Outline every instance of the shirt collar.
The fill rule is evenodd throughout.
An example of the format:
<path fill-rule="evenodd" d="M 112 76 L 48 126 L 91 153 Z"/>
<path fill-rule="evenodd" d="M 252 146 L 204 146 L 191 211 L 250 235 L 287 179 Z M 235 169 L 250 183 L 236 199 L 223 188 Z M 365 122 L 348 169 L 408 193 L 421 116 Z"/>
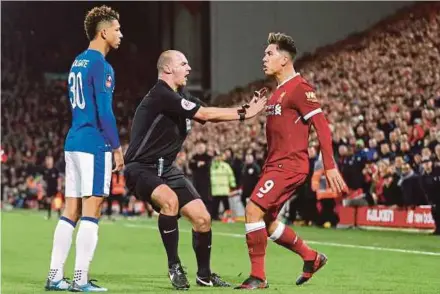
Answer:
<path fill-rule="evenodd" d="M 297 72 L 298 73 L 296 73 L 293 75 L 289 77 L 278 85 L 277 88 L 277 89 L 279 88 L 286 83 L 297 76 L 298 76 L 301 74 Z"/>

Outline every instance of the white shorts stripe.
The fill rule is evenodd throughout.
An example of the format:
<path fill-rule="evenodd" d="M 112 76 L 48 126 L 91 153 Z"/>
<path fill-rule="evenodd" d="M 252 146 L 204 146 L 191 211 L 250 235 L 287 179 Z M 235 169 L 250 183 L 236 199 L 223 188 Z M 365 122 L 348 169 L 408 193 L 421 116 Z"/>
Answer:
<path fill-rule="evenodd" d="M 304 116 L 304 120 L 308 120 L 308 119 L 317 114 L 322 112 L 322 110 L 323 109 L 320 108 L 316 109 L 312 111 L 305 115 Z"/>
<path fill-rule="evenodd" d="M 110 191 L 111 174 L 112 168 L 112 156 L 111 152 L 106 152 L 105 155 L 105 162 L 104 181 L 104 185 L 103 189 L 104 193 L 105 194 L 109 195 Z"/>
<path fill-rule="evenodd" d="M 80 152 L 75 152 L 76 161 L 77 159 L 80 164 L 80 171 L 79 171 L 81 178 L 81 183 L 80 192 L 81 196 L 93 196 L 94 177 L 95 169 L 94 165 L 95 157 L 93 154 Z"/>

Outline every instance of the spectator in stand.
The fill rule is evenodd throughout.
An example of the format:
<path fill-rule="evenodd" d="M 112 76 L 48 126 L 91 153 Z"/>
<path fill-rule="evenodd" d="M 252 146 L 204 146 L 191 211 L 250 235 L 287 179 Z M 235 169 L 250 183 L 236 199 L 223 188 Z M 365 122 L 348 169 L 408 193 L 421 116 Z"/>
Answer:
<path fill-rule="evenodd" d="M 402 166 L 402 175 L 399 181 L 399 185 L 403 194 L 403 200 L 405 206 L 412 206 L 423 205 L 427 204 L 427 200 L 424 192 L 421 185 L 420 176 L 414 172 L 410 165 L 407 163 Z"/>
<path fill-rule="evenodd" d="M 208 154 L 205 143 L 200 141 L 196 145 L 196 153 L 190 161 L 189 166 L 192 172 L 193 178 L 192 178 L 194 186 L 197 191 L 201 196 L 203 201 L 208 209 L 211 213 L 210 209 L 212 206 L 211 188 L 210 173 L 210 167 L 212 159 L 212 156 Z"/>
<path fill-rule="evenodd" d="M 242 171 L 241 178 L 242 191 L 241 198 L 242 203 L 244 208 L 246 207 L 247 201 L 251 194 L 254 188 L 258 181 L 261 171 L 260 167 L 255 160 L 253 153 L 247 153 L 245 157 L 245 163 Z"/>
<path fill-rule="evenodd" d="M 434 152 L 435 150 L 434 159 L 434 166 L 436 167 L 440 167 L 440 144 L 437 144 L 435 147 Z"/>
<path fill-rule="evenodd" d="M 210 166 L 211 188 L 211 194 L 213 198 L 212 210 L 211 215 L 212 220 L 219 220 L 219 206 L 222 202 L 224 210 L 223 213 L 230 209 L 229 202 L 229 195 L 232 189 L 236 188 L 236 183 L 234 174 L 232 169 L 230 165 L 225 161 L 224 162 L 225 155 L 217 153 L 216 154 Z"/>
<path fill-rule="evenodd" d="M 235 179 L 236 179 L 236 183 L 237 187 L 241 185 L 241 179 L 243 167 L 243 163 L 241 159 L 233 152 L 232 148 L 227 148 L 224 154 L 225 158 L 225 161 L 230 165 L 233 170 Z"/>
<path fill-rule="evenodd" d="M 296 211 L 298 211 L 301 217 L 303 222 L 307 225 L 313 224 L 317 224 L 318 219 L 317 202 L 316 192 L 312 188 L 312 179 L 314 172 L 315 164 L 318 159 L 317 151 L 315 146 L 309 146 L 308 150 L 309 160 L 309 173 L 307 178 L 304 184 L 298 189 L 297 193 L 297 197 L 290 202 L 289 211 L 289 215 L 288 222 L 293 223 L 296 219 Z"/>
<path fill-rule="evenodd" d="M 433 167 L 440 167 L 440 74 L 440 4 L 436 2 L 418 3 L 364 32 L 356 38 L 349 37 L 345 40 L 318 50 L 314 53 L 296 62 L 298 69 L 317 89 L 332 129 L 334 150 L 339 150 L 335 157 L 346 180 L 354 187 L 359 186 L 355 179 L 359 173 L 355 171 L 354 150 L 357 139 L 361 139 L 369 147 L 366 152 L 371 171 L 382 158 L 381 145 L 387 142 L 389 151 L 398 157 L 388 167 L 395 166 L 395 175 L 400 178 L 402 162 L 399 156 L 417 172 L 425 152 L 422 147 L 428 147 L 433 154 Z M 2 141 L 5 160 L 2 165 L 4 190 L 11 203 L 20 206 L 32 205 L 32 199 L 23 196 L 28 190 L 24 179 L 39 172 L 34 168 L 49 154 L 57 164 L 63 162 L 62 148 L 71 116 L 68 106 L 67 90 L 65 80 L 43 80 L 42 72 L 35 72 L 35 68 L 44 70 L 37 52 L 28 50 L 35 47 L 32 42 L 35 38 L 22 38 L 29 32 L 6 22 L 4 41 L 2 45 L 2 121 Z M 266 142 L 264 131 L 265 117 L 261 116 L 256 120 L 205 125 L 195 124 L 185 143 L 183 150 L 187 156 L 177 160 L 180 166 L 186 167 L 194 155 L 196 143 L 204 139 L 208 145 L 211 153 L 218 148 L 231 148 L 235 154 L 242 155 L 250 147 L 253 151 L 257 163 L 262 164 L 265 158 Z M 122 138 L 131 125 L 129 114 L 138 101 L 129 97 L 139 97 L 138 93 L 142 92 L 145 79 L 130 79 L 130 87 L 125 87 L 122 80 L 115 92 L 115 113 Z M 254 91 L 266 86 L 272 91 L 277 87 L 273 80 L 258 80 L 230 92 L 212 98 L 213 104 L 227 106 L 240 105 L 251 97 Z M 361 185 L 365 191 L 379 191 L 383 180 L 383 191 L 380 195 L 387 199 L 389 173 L 384 173 L 387 179 L 381 179 L 378 172 L 361 174 Z M 54 68 L 59 67 L 60 58 L 55 58 L 49 67 Z M 53 51 L 44 54 L 50 56 L 60 56 L 60 52 Z M 311 133 L 310 140 L 316 140 L 316 134 Z M 331 81 L 329 77 L 338 77 L 337 82 Z M 133 54 L 133 61 L 139 59 Z M 117 89 L 131 89 L 122 91 Z"/>
<path fill-rule="evenodd" d="M 431 207 L 432 214 L 435 224 L 436 229 L 433 234 L 440 235 L 440 181 L 440 167 L 434 167 L 432 161 L 429 157 L 424 157 L 422 160 L 422 169 L 423 169 L 421 178 L 422 182 L 422 187 L 428 200 Z"/>
<path fill-rule="evenodd" d="M 402 194 L 398 185 L 399 178 L 395 171 L 395 169 L 393 166 L 389 166 L 384 177 L 383 186 L 383 203 L 377 203 L 390 206 L 403 206 L 403 201 Z"/>
<path fill-rule="evenodd" d="M 45 198 L 44 198 L 46 206 L 48 212 L 47 219 L 51 218 L 52 207 L 52 203 L 55 198 L 56 194 L 61 190 L 62 183 L 61 182 L 60 172 L 54 166 L 53 157 L 48 155 L 45 159 L 45 165 L 42 171 L 44 180 L 46 184 L 45 194 Z M 58 216 L 61 217 L 61 211 L 59 208 L 58 212 Z"/>

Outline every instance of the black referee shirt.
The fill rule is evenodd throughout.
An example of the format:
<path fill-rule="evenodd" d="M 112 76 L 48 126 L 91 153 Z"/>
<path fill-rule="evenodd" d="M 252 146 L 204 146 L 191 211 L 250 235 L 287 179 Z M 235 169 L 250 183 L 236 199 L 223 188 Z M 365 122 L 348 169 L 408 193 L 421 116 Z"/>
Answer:
<path fill-rule="evenodd" d="M 143 99 L 136 110 L 132 124 L 129 147 L 125 155 L 125 164 L 132 162 L 136 162 L 148 164 L 157 164 L 159 159 L 163 157 L 165 165 L 169 165 L 175 160 L 178 153 L 181 149 L 184 141 L 191 128 L 191 120 L 200 107 L 202 102 L 196 98 L 181 92 L 177 93 L 173 91 L 166 82 L 159 80 Z"/>

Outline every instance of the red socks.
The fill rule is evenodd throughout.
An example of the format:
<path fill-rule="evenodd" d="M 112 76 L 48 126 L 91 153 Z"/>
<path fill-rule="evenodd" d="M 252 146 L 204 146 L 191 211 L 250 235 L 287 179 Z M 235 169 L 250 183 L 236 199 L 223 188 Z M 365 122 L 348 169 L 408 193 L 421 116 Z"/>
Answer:
<path fill-rule="evenodd" d="M 302 257 L 302 259 L 306 261 L 313 260 L 316 258 L 317 252 L 313 250 L 300 238 L 296 234 L 291 228 L 286 226 L 280 222 L 274 233 L 270 237 L 271 240 L 280 245 L 296 253 Z"/>
<path fill-rule="evenodd" d="M 258 278 L 262 280 L 266 280 L 265 269 L 265 258 L 267 243 L 267 236 L 265 224 L 264 222 L 259 222 L 255 223 L 246 223 L 246 239 L 248 247 L 250 260 L 251 260 L 251 275 Z"/>
<path fill-rule="evenodd" d="M 267 232 L 264 222 L 258 222 L 254 223 L 246 223 L 246 240 L 249 252 L 249 255 L 251 263 L 251 275 L 262 280 L 266 280 L 265 269 L 265 258 L 267 243 Z M 280 222 L 276 230 L 270 237 L 271 240 L 280 245 L 300 255 L 304 261 L 314 260 L 317 256 L 317 252 L 309 247 L 307 245 L 302 239 L 298 237 L 294 231 Z"/>

